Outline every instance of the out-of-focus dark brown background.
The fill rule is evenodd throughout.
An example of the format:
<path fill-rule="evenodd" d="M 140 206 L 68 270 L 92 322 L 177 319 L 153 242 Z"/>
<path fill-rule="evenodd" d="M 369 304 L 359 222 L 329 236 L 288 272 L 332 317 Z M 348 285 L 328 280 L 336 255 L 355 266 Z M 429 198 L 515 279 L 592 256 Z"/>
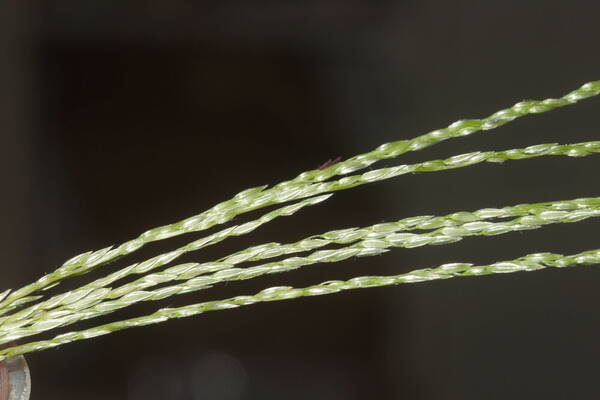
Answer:
<path fill-rule="evenodd" d="M 158 1 L 112 2 L 65 0 L 44 2 L 6 1 L 0 9 L 1 289 L 27 284 L 75 254 L 128 240 L 146 229 L 194 215 L 248 187 L 276 183 L 338 156 L 345 158 L 371 149 L 384 142 L 414 137 L 461 118 L 482 117 L 525 98 L 560 96 L 587 81 L 600 79 L 598 4 L 591 1 L 337 1 Z M 597 309 L 600 271 L 596 266 L 453 280 L 351 292 L 219 312 L 118 333 L 27 356 L 33 375 L 33 399 L 186 399 L 232 400 L 237 399 L 435 399 L 596 398 L 600 327 Z M 204 262 L 265 241 L 290 241 L 333 229 L 394 220 L 409 216 L 597 195 L 598 157 L 580 159 L 545 158 L 403 177 L 337 194 L 327 202 L 184 259 Z M 255 292 L 273 285 L 301 285 L 368 274 L 392 274 L 451 261 L 486 263 L 541 251 L 572 253 L 598 247 L 598 223 L 593 221 L 489 238 L 473 238 L 454 245 L 393 251 L 380 257 L 317 266 L 144 305 L 74 327 L 80 329 L 111 320 L 146 314 L 160 308 Z M 598 140 L 600 98 L 540 116 L 525 118 L 497 130 L 451 141 L 403 158 L 410 162 L 478 150 L 503 149 L 547 142 Z M 158 243 L 103 270 L 110 271 L 202 235 Z M 64 288 L 86 282 L 78 278 Z"/>

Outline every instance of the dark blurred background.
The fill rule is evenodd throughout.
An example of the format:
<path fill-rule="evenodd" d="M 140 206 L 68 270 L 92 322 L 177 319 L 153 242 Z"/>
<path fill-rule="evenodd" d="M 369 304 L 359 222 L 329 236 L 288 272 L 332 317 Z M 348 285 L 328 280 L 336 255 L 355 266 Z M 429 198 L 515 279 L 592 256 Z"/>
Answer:
<path fill-rule="evenodd" d="M 600 58 L 596 49 L 600 5 L 594 1 L 335 1 L 151 1 L 107 2 L 83 0 L 8 1 L 0 5 L 0 117 L 2 288 L 21 286 L 48 272 L 75 254 L 128 240 L 147 229 L 191 216 L 249 187 L 280 182 L 338 156 L 348 158 L 386 142 L 414 137 L 462 118 L 483 117 L 523 99 L 556 97 L 600 77 Z M 585 399 L 598 397 L 597 377 L 600 325 L 597 309 L 600 268 L 582 268 L 468 278 L 367 290 L 241 308 L 125 331 L 27 356 L 33 375 L 33 399 L 224 399 L 505 399 L 510 398 Z M 333 229 L 365 225 L 419 215 L 597 195 L 598 157 L 578 159 L 544 158 L 403 177 L 338 193 L 326 202 L 184 259 L 204 262 L 265 241 L 287 242 Z M 273 285 L 304 285 L 368 274 L 393 274 L 452 261 L 487 263 L 542 251 L 573 253 L 598 247 L 598 222 L 590 221 L 495 237 L 467 239 L 458 244 L 394 251 L 379 257 L 321 265 L 143 305 L 68 328 L 81 329 L 112 320 L 147 314 L 159 308 L 252 293 Z M 505 149 L 549 142 L 566 143 L 598 139 L 600 97 L 544 115 L 524 118 L 497 130 L 448 142 L 380 165 L 395 165 L 479 150 Z M 102 270 L 102 274 L 199 237 L 202 233 L 153 245 Z M 87 282 L 85 278 L 66 283 L 65 290 Z M 244 222 L 259 212 L 235 220 Z"/>

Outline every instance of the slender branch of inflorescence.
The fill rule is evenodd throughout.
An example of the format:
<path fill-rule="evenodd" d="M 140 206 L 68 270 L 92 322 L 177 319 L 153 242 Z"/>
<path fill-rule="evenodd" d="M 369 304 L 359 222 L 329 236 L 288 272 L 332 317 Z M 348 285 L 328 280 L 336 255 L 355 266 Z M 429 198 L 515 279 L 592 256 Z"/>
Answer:
<path fill-rule="evenodd" d="M 294 179 L 279 184 L 269 189 L 263 186 L 244 191 L 204 212 L 176 223 L 149 230 L 138 237 L 115 247 L 107 247 L 101 250 L 84 253 L 69 260 L 55 271 L 42 277 L 35 282 L 11 293 L 5 292 L 0 295 L 0 311 L 15 308 L 13 303 L 38 291 L 54 286 L 69 277 L 82 274 L 136 250 L 150 242 L 160 240 L 190 232 L 205 230 L 217 224 L 228 222 L 237 215 L 264 207 L 325 192 L 317 187 L 304 193 L 303 188 L 308 188 L 317 182 L 322 182 L 334 176 L 350 173 L 367 167 L 380 160 L 396 157 L 407 152 L 419 150 L 452 138 L 466 136 L 477 132 L 496 128 L 524 115 L 542 113 L 600 94 L 600 81 L 590 82 L 558 99 L 534 100 L 520 102 L 509 108 L 497 112 L 486 118 L 457 121 L 446 128 L 437 130 L 411 139 L 384 144 L 370 152 L 353 157 L 322 170 L 314 170 L 303 173 Z M 351 182 L 340 179 L 341 188 Z M 371 174 L 374 179 L 376 174 Z"/>
<path fill-rule="evenodd" d="M 160 323 L 172 319 L 189 317 L 207 312 L 241 307 L 263 302 L 279 301 L 311 296 L 326 295 L 348 290 L 360 289 L 459 277 L 541 270 L 545 268 L 560 268 L 600 264 L 600 248 L 572 255 L 565 255 L 550 253 L 541 253 L 531 254 L 512 260 L 477 266 L 469 263 L 449 263 L 433 268 L 421 269 L 406 273 L 392 276 L 363 276 L 344 281 L 336 280 L 302 288 L 296 288 L 285 286 L 268 288 L 254 295 L 234 297 L 222 300 L 211 301 L 175 308 L 165 308 L 149 315 L 115 322 L 84 330 L 65 333 L 48 340 L 27 343 L 0 351 L 0 359 L 54 347 L 64 344 L 105 335 L 120 330 Z"/>

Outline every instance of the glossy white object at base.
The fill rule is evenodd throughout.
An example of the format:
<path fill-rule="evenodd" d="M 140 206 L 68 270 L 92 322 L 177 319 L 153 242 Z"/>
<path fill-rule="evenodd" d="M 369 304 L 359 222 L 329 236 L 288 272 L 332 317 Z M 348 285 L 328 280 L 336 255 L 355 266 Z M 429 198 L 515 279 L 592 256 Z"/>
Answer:
<path fill-rule="evenodd" d="M 29 400 L 31 389 L 31 382 L 29 369 L 26 361 L 23 356 L 18 356 L 7 359 L 0 363 L 0 368 L 2 368 L 5 378 L 7 378 L 8 390 L 4 387 L 0 388 L 0 400 Z M 8 392 L 8 398 L 6 396 Z"/>

